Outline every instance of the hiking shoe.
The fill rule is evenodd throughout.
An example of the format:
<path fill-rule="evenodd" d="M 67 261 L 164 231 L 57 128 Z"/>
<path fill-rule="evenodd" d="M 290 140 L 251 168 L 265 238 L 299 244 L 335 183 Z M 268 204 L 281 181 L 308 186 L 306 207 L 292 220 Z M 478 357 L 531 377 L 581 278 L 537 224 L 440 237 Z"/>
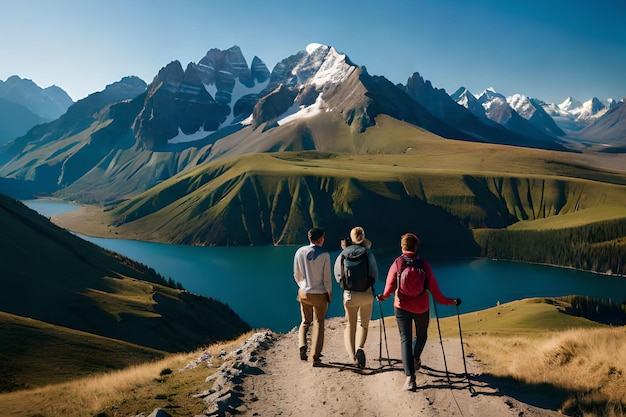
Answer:
<path fill-rule="evenodd" d="M 403 389 L 405 391 L 415 391 L 416 389 L 416 384 L 415 377 L 413 374 L 412 376 L 408 376 L 404 384 Z"/>
<path fill-rule="evenodd" d="M 307 351 L 307 347 L 305 346 L 303 346 L 299 348 L 300 352 L 300 359 L 303 361 L 307 361 L 308 359 Z"/>
<path fill-rule="evenodd" d="M 318 357 L 314 357 L 313 362 L 313 367 L 320 367 L 322 366 L 322 362 L 320 358 Z"/>
<path fill-rule="evenodd" d="M 420 358 L 414 358 L 414 369 L 416 373 L 421 367 L 421 362 Z"/>
<path fill-rule="evenodd" d="M 362 369 L 363 368 L 365 367 L 366 357 L 364 352 L 362 349 L 358 349 L 356 352 L 355 357 L 356 355 L 356 360 L 358 367 Z"/>

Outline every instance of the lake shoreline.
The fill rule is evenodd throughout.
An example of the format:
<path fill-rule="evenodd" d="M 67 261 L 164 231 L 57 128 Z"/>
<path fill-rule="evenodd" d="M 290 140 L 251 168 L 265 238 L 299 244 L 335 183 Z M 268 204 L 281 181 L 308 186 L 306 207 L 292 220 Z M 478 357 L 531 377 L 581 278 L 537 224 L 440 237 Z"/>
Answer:
<path fill-rule="evenodd" d="M 52 216 L 50 220 L 58 226 L 78 234 L 96 238 L 117 239 L 122 239 L 154 243 L 171 244 L 153 239 L 151 240 L 129 231 L 123 226 L 114 226 L 108 223 L 110 219 L 101 207 L 85 205 L 79 205 L 78 209 L 64 213 Z M 620 274 L 612 274 L 575 268 L 568 266 L 535 262 L 528 262 L 504 259 L 489 259 L 493 261 L 501 261 L 568 269 L 576 271 L 587 272 L 607 277 L 626 278 L 626 275 Z M 394 248 L 379 248 L 379 250 L 385 253 L 394 253 Z M 436 260 L 457 260 L 457 258 L 436 258 L 430 257 L 429 259 Z M 63 200 L 45 199 L 49 201 L 56 201 L 70 204 L 74 204 Z M 490 258 L 461 258 L 464 259 L 488 259 Z"/>

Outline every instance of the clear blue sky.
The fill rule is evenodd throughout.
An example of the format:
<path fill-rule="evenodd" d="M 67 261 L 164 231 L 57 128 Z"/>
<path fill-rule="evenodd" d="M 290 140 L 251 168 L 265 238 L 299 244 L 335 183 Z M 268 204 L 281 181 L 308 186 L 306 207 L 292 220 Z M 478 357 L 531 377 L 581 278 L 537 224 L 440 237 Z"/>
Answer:
<path fill-rule="evenodd" d="M 66 90 L 75 101 L 129 75 L 136 75 L 150 83 L 159 70 L 173 60 L 179 60 L 184 67 L 190 62 L 197 62 L 212 48 L 226 49 L 238 44 L 249 64 L 256 54 L 271 70 L 278 61 L 298 52 L 313 42 L 326 44 L 349 56 L 355 64 L 365 66 L 370 74 L 384 76 L 395 83 L 405 83 L 415 71 L 450 94 L 463 85 L 476 94 L 491 86 L 506 96 L 518 93 L 560 104 L 568 95 L 584 102 L 592 97 L 620 99 L 626 95 L 626 1 L 618 0 L 334 0 L 303 1 L 295 0 L 219 0 L 1 0 L 0 5 L 0 81 L 14 75 L 30 79 L 44 88 L 54 84 Z"/>

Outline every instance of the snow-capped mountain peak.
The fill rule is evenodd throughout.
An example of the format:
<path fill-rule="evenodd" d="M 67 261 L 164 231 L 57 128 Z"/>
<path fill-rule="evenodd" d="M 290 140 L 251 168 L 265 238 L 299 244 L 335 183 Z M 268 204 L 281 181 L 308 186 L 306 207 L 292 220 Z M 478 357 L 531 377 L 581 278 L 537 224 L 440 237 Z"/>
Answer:
<path fill-rule="evenodd" d="M 306 55 L 302 61 L 292 69 L 291 74 L 298 79 L 298 84 L 310 84 L 318 87 L 330 83 L 334 84 L 343 82 L 357 68 L 350 63 L 346 55 L 338 53 L 333 47 L 317 43 L 312 43 L 306 46 Z"/>
<path fill-rule="evenodd" d="M 507 101 L 512 108 L 519 114 L 527 120 L 531 118 L 537 109 L 531 102 L 527 96 L 520 94 L 515 94 L 507 98 Z"/>
<path fill-rule="evenodd" d="M 476 97 L 480 103 L 484 105 L 486 103 L 490 102 L 494 100 L 498 100 L 506 102 L 506 97 L 503 95 L 497 92 L 493 87 L 490 87 L 485 90 L 480 95 Z"/>
<path fill-rule="evenodd" d="M 574 109 L 582 107 L 582 103 L 578 101 L 571 97 L 567 97 L 562 103 L 558 104 L 558 108 L 566 112 L 571 110 Z"/>
<path fill-rule="evenodd" d="M 469 108 L 472 104 L 476 102 L 477 98 L 471 92 L 471 91 L 464 87 L 460 87 L 451 97 L 454 101 L 466 108 Z"/>
<path fill-rule="evenodd" d="M 600 118 L 617 105 L 616 101 L 610 98 L 606 100 L 600 100 L 595 97 L 582 103 L 570 96 L 558 105 L 541 102 L 541 107 L 550 115 L 561 128 L 573 131 L 578 131 L 592 123 Z"/>

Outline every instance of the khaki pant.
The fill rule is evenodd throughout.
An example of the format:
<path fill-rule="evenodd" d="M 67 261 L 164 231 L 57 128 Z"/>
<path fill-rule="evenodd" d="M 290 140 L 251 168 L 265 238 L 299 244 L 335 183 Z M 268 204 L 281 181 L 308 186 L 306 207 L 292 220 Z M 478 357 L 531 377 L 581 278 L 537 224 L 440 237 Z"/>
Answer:
<path fill-rule="evenodd" d="M 371 289 L 364 292 L 344 291 L 343 302 L 347 321 L 344 333 L 344 343 L 347 352 L 352 361 L 356 361 L 355 354 L 357 349 L 364 349 L 365 343 L 367 338 L 369 322 L 372 314 L 374 297 Z"/>
<path fill-rule="evenodd" d="M 301 307 L 301 312 L 302 320 L 299 329 L 299 348 L 307 347 L 307 333 L 313 323 L 312 343 L 313 355 L 314 360 L 319 359 L 323 348 L 324 338 L 324 324 L 329 302 L 328 296 L 325 292 L 324 294 L 306 294 L 306 298 L 298 297 Z"/>

